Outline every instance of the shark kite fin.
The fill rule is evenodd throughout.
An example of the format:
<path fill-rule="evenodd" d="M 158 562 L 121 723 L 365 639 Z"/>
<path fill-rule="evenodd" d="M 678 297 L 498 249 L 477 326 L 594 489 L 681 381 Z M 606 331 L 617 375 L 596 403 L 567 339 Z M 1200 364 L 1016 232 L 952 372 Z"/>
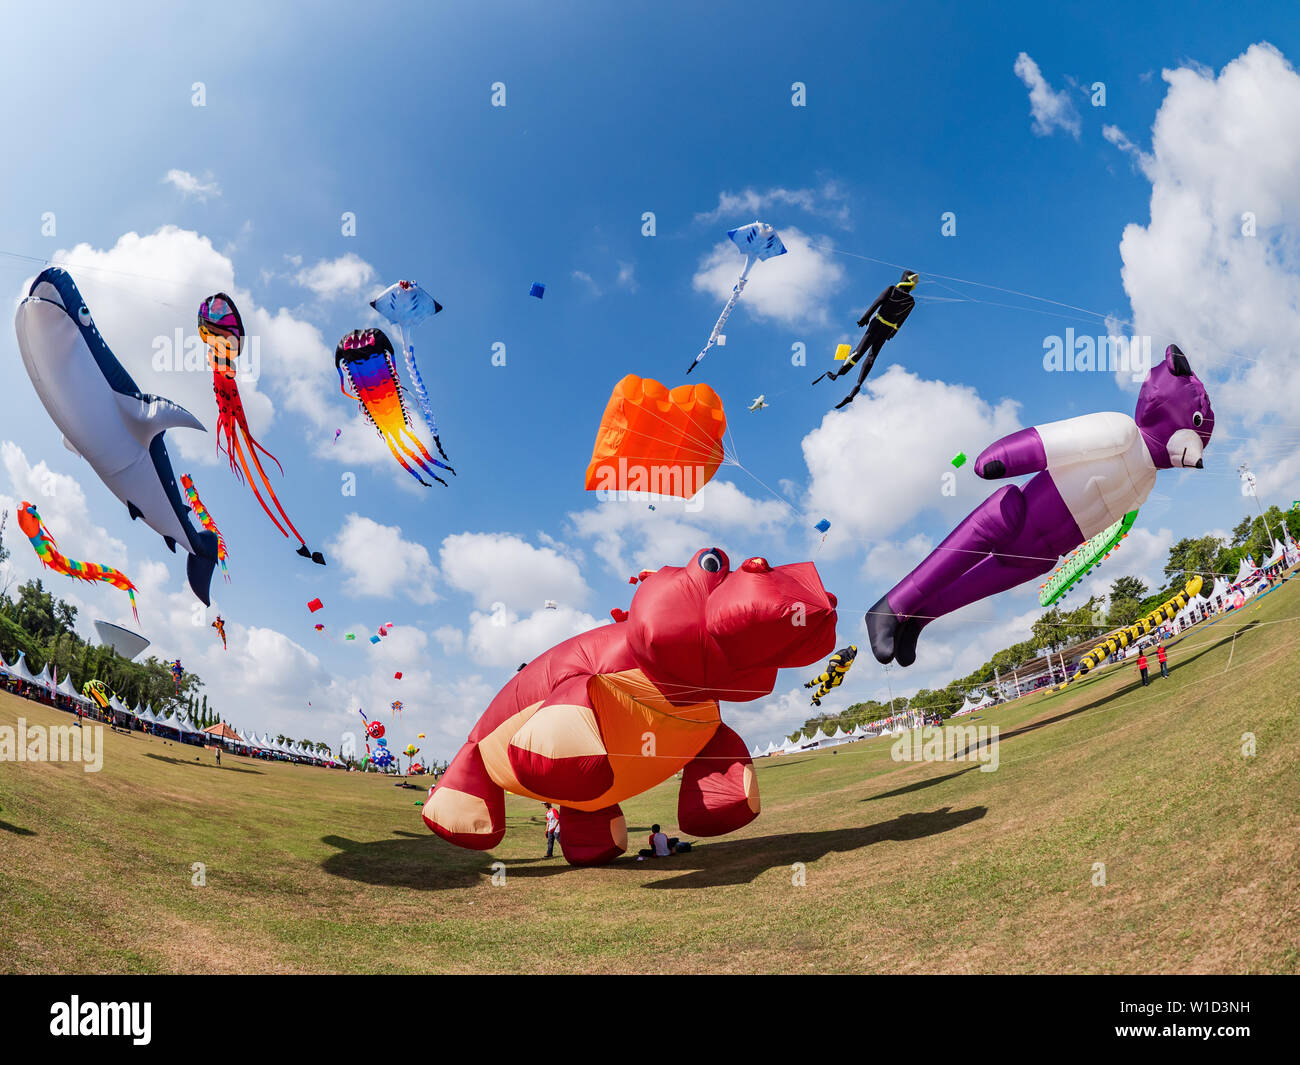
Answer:
<path fill-rule="evenodd" d="M 174 402 L 158 396 L 116 393 L 116 398 L 123 421 L 141 446 L 147 448 L 158 434 L 170 428 L 188 428 L 206 432 L 204 425 L 192 414 Z"/>

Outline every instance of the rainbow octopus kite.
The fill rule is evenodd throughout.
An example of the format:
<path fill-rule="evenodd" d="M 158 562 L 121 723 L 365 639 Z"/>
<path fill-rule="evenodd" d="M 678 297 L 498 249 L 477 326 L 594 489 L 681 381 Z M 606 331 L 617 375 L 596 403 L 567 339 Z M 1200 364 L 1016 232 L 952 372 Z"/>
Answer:
<path fill-rule="evenodd" d="M 342 394 L 358 402 L 367 418 L 382 437 L 396 460 L 424 486 L 431 487 L 407 461 L 403 453 L 424 472 L 446 487 L 447 483 L 434 472 L 432 466 L 454 473 L 452 467 L 432 457 L 411 430 L 409 417 L 402 399 L 402 389 L 395 364 L 392 343 L 381 329 L 352 330 L 337 346 L 335 359 Z M 416 446 L 418 454 L 403 440 L 403 434 Z M 352 385 L 354 393 L 347 392 L 347 383 Z"/>
<path fill-rule="evenodd" d="M 218 544 L 217 555 L 225 580 L 230 581 L 226 562 L 227 556 L 226 544 L 220 531 L 198 495 L 191 476 L 187 474 L 182 476 L 181 481 L 188 503 L 205 530 L 212 532 L 216 535 Z"/>
<path fill-rule="evenodd" d="M 136 622 L 139 622 L 135 596 L 135 585 L 122 573 L 114 567 L 68 559 L 57 550 L 56 542 L 45 527 L 35 505 L 23 500 L 18 511 L 18 521 L 21 529 L 28 538 L 44 566 L 69 577 L 89 582 L 102 581 L 128 593 Z"/>
<path fill-rule="evenodd" d="M 221 452 L 223 435 L 226 441 L 225 450 L 237 478 L 249 485 L 267 515 L 286 538 L 290 535 L 267 506 L 249 469 L 247 458 L 251 458 L 262 484 L 284 523 L 300 543 L 298 554 L 322 565 L 326 563 L 320 552 L 311 551 L 284 511 L 258 458 L 258 450 L 268 456 L 284 474 L 279 460 L 251 436 L 236 379 L 237 364 L 244 335 L 242 321 L 232 299 L 222 292 L 204 299 L 198 313 L 199 334 L 208 348 L 208 362 L 213 371 L 213 383 L 218 407 L 217 448 Z"/>
<path fill-rule="evenodd" d="M 223 644 L 223 648 L 228 650 L 224 619 L 219 614 L 211 627 L 217 630 Z"/>

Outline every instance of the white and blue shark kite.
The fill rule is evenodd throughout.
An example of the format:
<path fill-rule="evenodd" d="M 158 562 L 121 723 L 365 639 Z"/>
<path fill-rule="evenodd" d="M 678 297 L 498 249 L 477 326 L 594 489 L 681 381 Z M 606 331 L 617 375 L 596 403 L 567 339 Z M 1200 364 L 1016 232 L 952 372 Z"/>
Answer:
<path fill-rule="evenodd" d="M 72 277 L 61 268 L 51 267 L 39 273 L 16 312 L 15 325 L 21 358 L 44 406 L 63 435 L 64 445 L 89 463 L 106 486 L 126 505 L 132 519 L 142 518 L 174 552 L 178 543 L 188 552 L 187 577 L 194 594 L 208 606 L 210 582 L 218 557 L 218 536 L 210 531 L 196 531 L 188 519 L 189 509 L 180 492 L 162 435 L 167 428 L 206 429 L 192 414 L 168 399 L 142 393 L 102 338 Z"/>

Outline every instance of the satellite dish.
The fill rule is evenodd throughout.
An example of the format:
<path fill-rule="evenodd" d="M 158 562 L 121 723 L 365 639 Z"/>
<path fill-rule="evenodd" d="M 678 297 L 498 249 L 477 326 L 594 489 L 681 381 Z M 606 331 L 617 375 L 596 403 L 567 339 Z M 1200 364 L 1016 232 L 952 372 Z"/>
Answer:
<path fill-rule="evenodd" d="M 97 619 L 94 624 L 102 644 L 112 648 L 116 653 L 129 660 L 134 659 L 149 646 L 150 641 L 141 635 L 121 626 Z"/>

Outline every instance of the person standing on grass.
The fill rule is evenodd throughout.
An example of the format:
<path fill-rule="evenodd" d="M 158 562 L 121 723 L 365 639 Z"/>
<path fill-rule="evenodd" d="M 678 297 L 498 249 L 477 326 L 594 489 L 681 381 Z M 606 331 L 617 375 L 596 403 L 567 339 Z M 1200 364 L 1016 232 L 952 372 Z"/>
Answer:
<path fill-rule="evenodd" d="M 559 837 L 560 830 L 559 811 L 548 802 L 544 803 L 547 847 L 546 858 L 553 857 L 553 848 L 556 841 Z"/>
<path fill-rule="evenodd" d="M 1167 664 L 1167 652 L 1162 642 L 1157 646 L 1157 657 L 1162 677 L 1167 679 L 1169 675 Z"/>
<path fill-rule="evenodd" d="M 1141 682 L 1143 686 L 1149 685 L 1148 672 L 1148 661 L 1144 651 L 1141 651 L 1138 656 L 1137 667 L 1141 676 Z"/>

